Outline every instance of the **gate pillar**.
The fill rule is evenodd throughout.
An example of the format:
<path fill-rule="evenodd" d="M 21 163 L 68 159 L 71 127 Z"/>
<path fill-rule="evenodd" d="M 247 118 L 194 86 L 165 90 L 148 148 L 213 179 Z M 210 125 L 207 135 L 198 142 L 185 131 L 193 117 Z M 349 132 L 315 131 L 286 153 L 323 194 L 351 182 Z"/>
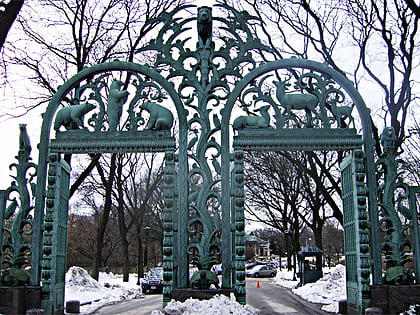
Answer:
<path fill-rule="evenodd" d="M 175 196 L 176 181 L 175 160 L 175 153 L 172 151 L 167 151 L 165 154 L 164 183 L 164 212 L 163 216 L 164 226 L 163 237 L 164 235 L 163 244 L 163 268 L 164 272 L 163 277 L 164 282 L 163 293 L 163 305 L 166 305 L 171 299 L 172 288 L 176 287 L 177 281 L 175 265 L 176 258 L 177 253 L 175 249 L 176 233 L 177 228 L 173 228 L 176 226 L 176 214 L 175 209 L 176 205 Z"/>
<path fill-rule="evenodd" d="M 245 203 L 244 188 L 244 150 L 234 150 L 234 164 L 232 177 L 233 205 L 232 221 L 234 226 L 233 249 L 232 261 L 234 262 L 234 276 L 232 280 L 235 289 L 237 293 L 237 299 L 239 303 L 246 304 L 246 281 L 245 266 L 246 262 L 245 235 L 245 226 L 244 207 Z"/>
<path fill-rule="evenodd" d="M 64 314 L 64 295 L 66 264 L 67 238 L 67 225 L 69 190 L 70 166 L 63 159 L 62 161 L 59 153 L 53 153 L 49 155 L 48 184 L 46 195 L 46 210 L 44 224 L 41 276 L 42 282 L 42 298 L 41 305 L 47 314 Z"/>
<path fill-rule="evenodd" d="M 355 150 L 341 163 L 342 181 L 342 198 L 343 202 L 345 246 L 346 268 L 347 292 L 347 312 L 350 314 L 363 314 L 364 309 L 368 307 L 370 303 L 370 258 L 369 254 L 370 250 L 369 241 L 369 219 L 367 207 L 367 193 L 364 155 L 362 150 Z"/>

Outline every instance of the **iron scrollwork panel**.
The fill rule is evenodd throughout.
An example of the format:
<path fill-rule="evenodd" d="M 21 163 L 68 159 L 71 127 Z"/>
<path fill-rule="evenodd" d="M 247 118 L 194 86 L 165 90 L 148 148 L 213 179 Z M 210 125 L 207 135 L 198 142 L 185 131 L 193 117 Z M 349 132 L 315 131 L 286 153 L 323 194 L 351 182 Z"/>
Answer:
<path fill-rule="evenodd" d="M 381 156 L 376 162 L 377 168 L 378 190 L 379 221 L 382 238 L 381 248 L 386 268 L 384 279 L 384 284 L 413 284 L 415 279 L 419 280 L 419 253 L 415 251 L 416 246 L 418 250 L 420 240 L 418 236 L 418 214 L 417 207 L 414 201 L 416 198 L 415 189 L 404 182 L 403 178 L 398 171 L 398 164 L 403 162 L 397 158 L 396 141 L 395 130 L 391 127 L 386 127 L 381 136 L 381 141 L 383 152 Z M 414 269 L 410 267 L 414 262 Z M 415 271 L 415 278 L 412 272 Z"/>
<path fill-rule="evenodd" d="M 32 252 L 33 244 L 38 240 L 32 240 L 33 211 L 33 198 L 36 186 L 33 180 L 36 175 L 37 165 L 32 162 L 30 157 L 31 149 L 30 141 L 26 129 L 26 125 L 20 124 L 19 149 L 16 159 L 19 161 L 10 165 L 10 169 L 16 169 L 16 175 L 10 176 L 14 179 L 8 189 L 1 191 L 0 228 L 0 261 L 4 269 L 0 277 L 0 285 L 14 286 L 19 285 L 25 285 L 29 283 L 29 279 L 28 275 L 23 269 L 31 264 Z"/>

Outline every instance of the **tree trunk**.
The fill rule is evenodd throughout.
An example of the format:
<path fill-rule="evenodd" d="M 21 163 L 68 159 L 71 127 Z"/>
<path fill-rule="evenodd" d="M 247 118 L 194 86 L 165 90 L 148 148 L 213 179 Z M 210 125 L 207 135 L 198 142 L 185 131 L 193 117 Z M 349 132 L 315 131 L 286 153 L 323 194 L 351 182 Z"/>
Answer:
<path fill-rule="evenodd" d="M 98 280 L 99 276 L 99 270 L 101 266 L 103 243 L 106 227 L 109 218 L 109 214 L 112 206 L 112 188 L 115 176 L 116 164 L 116 155 L 112 154 L 111 158 L 110 167 L 110 171 L 108 180 L 106 182 L 105 177 L 101 176 L 106 188 L 105 197 L 104 209 L 100 215 L 100 220 L 97 231 L 96 239 L 95 250 L 93 258 L 92 275 L 91 275 L 94 279 Z M 99 164 L 97 168 L 99 173 L 103 173 L 103 172 Z"/>
<path fill-rule="evenodd" d="M 123 168 L 123 164 L 121 160 L 118 163 L 116 178 L 117 188 L 117 193 L 118 203 L 117 207 L 118 213 L 118 223 L 121 243 L 122 247 L 123 261 L 123 282 L 129 282 L 129 266 L 130 268 L 129 259 L 129 244 L 127 238 L 128 229 L 126 225 L 124 209 L 124 192 L 122 184 L 122 180 L 123 174 L 122 172 Z"/>
<path fill-rule="evenodd" d="M 121 237 L 122 245 L 122 250 L 124 258 L 123 275 L 123 282 L 128 282 L 129 280 L 130 263 L 129 262 L 129 244 L 125 236 L 123 236 Z"/>

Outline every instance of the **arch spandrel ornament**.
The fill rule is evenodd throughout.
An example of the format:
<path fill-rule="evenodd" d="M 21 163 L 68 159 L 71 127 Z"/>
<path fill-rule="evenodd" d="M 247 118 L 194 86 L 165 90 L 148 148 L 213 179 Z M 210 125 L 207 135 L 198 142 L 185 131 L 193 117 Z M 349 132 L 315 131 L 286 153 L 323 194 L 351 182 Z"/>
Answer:
<path fill-rule="evenodd" d="M 96 73 L 94 67 L 88 69 L 88 74 L 81 73 L 76 76 L 77 86 L 66 91 L 58 104 L 52 104 L 50 110 L 54 110 L 55 105 L 62 107 L 55 112 L 53 127 L 56 136 L 49 145 L 50 150 L 63 153 L 120 152 L 137 152 L 158 151 L 162 152 L 175 145 L 171 132 L 174 119 L 170 109 L 175 107 L 176 100 L 170 98 L 171 93 L 158 83 L 159 74 L 148 68 L 129 63 L 115 61 L 110 63 L 101 65 L 100 72 Z M 152 74 L 157 78 L 153 79 L 148 75 Z M 172 87 L 165 82 L 171 92 Z"/>
<path fill-rule="evenodd" d="M 345 92 L 328 75 L 314 72 L 312 68 L 304 69 L 292 68 L 284 69 L 280 67 L 256 78 L 241 92 L 236 103 L 247 115 L 237 117 L 233 122 L 233 129 L 237 131 L 235 141 L 235 148 L 259 150 L 349 150 L 359 148 L 363 145 L 362 136 L 358 135 L 354 125 L 354 118 L 352 114 L 354 104 Z M 297 79 L 280 81 L 274 79 L 286 71 L 293 73 Z M 287 87 L 293 86 L 296 91 L 288 92 Z M 296 59 L 295 65 L 300 62 Z"/>

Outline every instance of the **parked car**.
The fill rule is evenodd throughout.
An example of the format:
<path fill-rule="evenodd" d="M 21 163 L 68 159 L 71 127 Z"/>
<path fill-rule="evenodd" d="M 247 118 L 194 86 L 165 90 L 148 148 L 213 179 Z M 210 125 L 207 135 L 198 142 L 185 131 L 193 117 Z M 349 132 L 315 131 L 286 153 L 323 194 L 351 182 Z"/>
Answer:
<path fill-rule="evenodd" d="M 277 274 L 277 270 L 271 266 L 267 265 L 257 265 L 247 270 L 246 271 L 246 275 L 249 277 L 273 277 Z"/>
<path fill-rule="evenodd" d="M 246 269 L 249 270 L 247 269 L 251 269 L 255 266 L 260 265 L 265 265 L 265 263 L 263 262 L 254 262 L 246 264 Z"/>
<path fill-rule="evenodd" d="M 146 275 L 141 284 L 142 290 L 142 292 L 146 294 L 149 293 L 162 293 L 163 287 L 163 269 L 162 267 L 158 267 L 156 268 L 152 268 Z"/>

